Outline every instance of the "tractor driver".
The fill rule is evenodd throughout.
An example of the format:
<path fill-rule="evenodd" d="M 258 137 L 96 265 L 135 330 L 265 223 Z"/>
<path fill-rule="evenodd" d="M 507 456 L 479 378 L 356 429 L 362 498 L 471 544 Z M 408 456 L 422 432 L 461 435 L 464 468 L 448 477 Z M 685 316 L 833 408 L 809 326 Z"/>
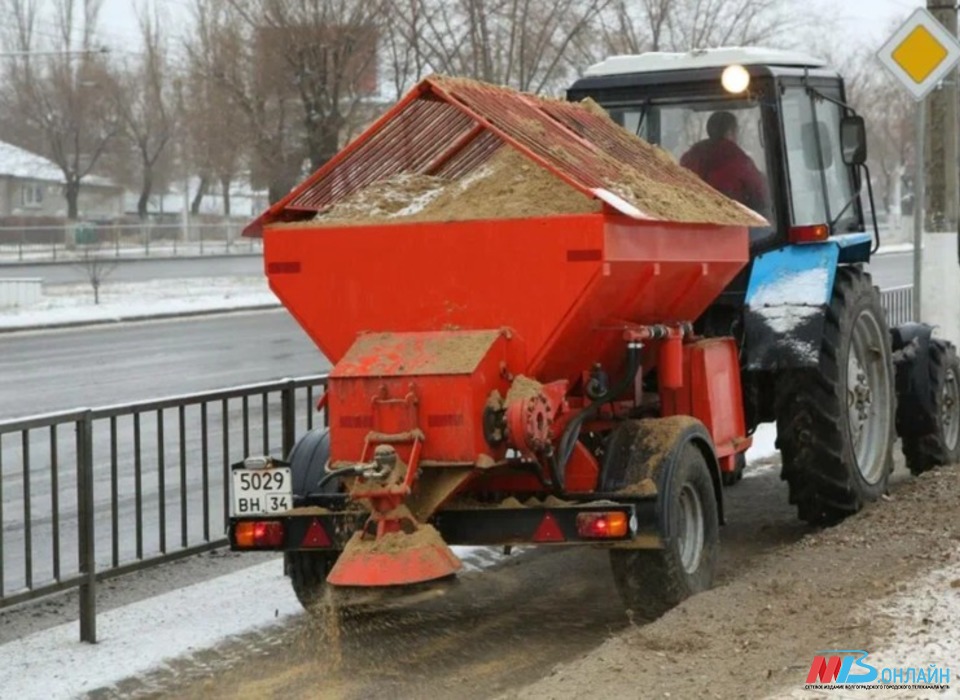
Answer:
<path fill-rule="evenodd" d="M 691 170 L 716 190 L 764 215 L 768 206 L 768 193 L 765 179 L 751 158 L 737 143 L 738 127 L 736 118 L 731 112 L 719 111 L 711 114 L 706 126 L 708 138 L 693 145 L 681 158 L 680 164 Z"/>

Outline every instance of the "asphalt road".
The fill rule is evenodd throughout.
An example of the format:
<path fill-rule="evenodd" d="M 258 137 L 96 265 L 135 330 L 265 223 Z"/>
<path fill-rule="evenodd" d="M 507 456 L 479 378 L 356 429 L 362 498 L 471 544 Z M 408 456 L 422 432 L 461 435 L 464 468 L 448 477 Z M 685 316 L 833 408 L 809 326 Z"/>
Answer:
<path fill-rule="evenodd" d="M 278 310 L 270 311 L 48 332 L 0 334 L 0 420 L 41 413 L 129 402 L 317 373 L 330 366 L 288 313 Z"/>
<path fill-rule="evenodd" d="M 107 281 L 131 282 L 161 279 L 198 278 L 263 275 L 263 260 L 261 255 L 239 255 L 213 256 L 205 258 L 193 258 L 145 260 L 119 260 L 106 276 Z M 53 264 L 0 264 L 0 278 L 39 278 L 49 285 L 86 283 L 88 277 L 83 265 L 78 263 L 57 263 Z"/>

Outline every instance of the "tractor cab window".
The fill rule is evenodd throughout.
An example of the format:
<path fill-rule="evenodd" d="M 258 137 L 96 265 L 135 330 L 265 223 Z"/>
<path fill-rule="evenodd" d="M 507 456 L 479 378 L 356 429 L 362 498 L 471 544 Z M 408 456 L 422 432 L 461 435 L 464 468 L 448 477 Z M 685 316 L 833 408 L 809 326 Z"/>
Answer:
<path fill-rule="evenodd" d="M 822 224 L 836 222 L 835 230 L 839 232 L 858 230 L 860 225 L 859 211 L 854 200 L 854 185 L 850 168 L 844 164 L 841 150 L 840 127 L 843 111 L 839 105 L 810 95 L 803 87 L 789 88 L 783 93 L 781 109 L 793 221 L 794 225 Z"/>
<path fill-rule="evenodd" d="M 695 172 L 711 186 L 773 221 L 771 193 L 761 111 L 759 105 L 751 102 L 725 100 L 678 103 L 650 103 L 642 105 L 609 108 L 611 116 L 616 122 L 648 141 L 665 149 L 682 165 Z"/>

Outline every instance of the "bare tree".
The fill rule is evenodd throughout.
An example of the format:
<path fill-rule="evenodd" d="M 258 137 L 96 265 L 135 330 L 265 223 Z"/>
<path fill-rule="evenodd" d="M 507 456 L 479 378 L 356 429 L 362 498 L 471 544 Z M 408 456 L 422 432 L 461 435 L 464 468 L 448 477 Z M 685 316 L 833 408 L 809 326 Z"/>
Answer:
<path fill-rule="evenodd" d="M 214 183 L 218 183 L 228 196 L 231 186 L 249 158 L 250 144 L 253 138 L 248 117 L 233 98 L 231 93 L 216 76 L 227 73 L 227 67 L 220 64 L 231 60 L 230 51 L 224 41 L 226 32 L 220 4 L 206 2 L 196 5 L 196 27 L 188 46 L 190 58 L 178 97 L 183 129 L 180 134 L 181 167 L 200 178 L 190 206 L 192 215 L 198 214 L 203 200 Z M 224 214 L 229 216 L 229 196 L 224 199 Z"/>
<path fill-rule="evenodd" d="M 54 0 L 56 36 L 45 35 L 42 42 L 35 30 L 38 13 L 38 0 L 3 0 L 2 8 L 14 21 L 7 33 L 17 51 L 28 53 L 42 49 L 50 53 L 40 57 L 26 57 L 7 63 L 0 92 L 0 104 L 16 127 L 13 137 L 19 144 L 45 156 L 62 170 L 69 219 L 77 220 L 79 196 L 82 180 L 93 171 L 120 129 L 115 104 L 116 78 L 105 56 L 95 51 L 95 29 L 100 0 L 86 0 L 82 4 L 76 0 Z"/>
<path fill-rule="evenodd" d="M 509 85 L 525 91 L 540 92 L 565 85 L 592 57 L 593 32 L 598 28 L 601 15 L 611 4 L 609 0 L 390 0 L 394 26 L 402 40 L 402 50 L 394 49 L 393 58 L 402 58 L 400 65 L 412 68 L 416 79 L 428 69 L 450 74 L 467 76 L 488 82 Z"/>
<path fill-rule="evenodd" d="M 192 64 L 225 95 L 230 105 L 244 117 L 252 148 L 252 170 L 256 180 L 267 184 L 272 202 L 284 195 L 301 178 L 304 161 L 315 169 L 338 151 L 348 125 L 358 120 L 364 102 L 377 91 L 377 49 L 385 22 L 384 3 L 379 0 L 198 0 L 196 6 L 196 34 L 188 44 Z"/>
<path fill-rule="evenodd" d="M 862 47 L 842 55 L 831 56 L 831 62 L 845 78 L 848 102 L 866 119 L 869 147 L 868 151 L 869 163 L 876 186 L 876 194 L 882 207 L 889 215 L 892 228 L 899 229 L 903 195 L 902 188 L 908 165 L 915 162 L 914 113 L 915 106 L 908 94 L 886 71 L 880 70 L 874 57 L 876 51 L 871 47 Z"/>
<path fill-rule="evenodd" d="M 616 0 L 604 16 L 605 26 L 604 36 L 607 51 L 637 53 L 644 51 L 688 51 L 693 49 L 735 45 L 746 46 L 768 43 L 789 43 L 790 34 L 806 20 L 794 8 L 794 4 L 786 0 Z"/>
<path fill-rule="evenodd" d="M 102 252 L 100 243 L 92 243 L 84 246 L 78 262 L 76 264 L 83 272 L 93 291 L 95 304 L 100 304 L 100 290 L 105 279 L 117 267 L 117 260 L 108 257 Z"/>
<path fill-rule="evenodd" d="M 119 89 L 116 95 L 117 110 L 125 137 L 135 153 L 139 164 L 139 195 L 137 207 L 138 216 L 144 220 L 147 216 L 149 199 L 157 183 L 157 170 L 162 158 L 170 153 L 169 147 L 176 129 L 176 77 L 169 59 L 165 36 L 160 18 L 157 14 L 150 15 L 146 11 L 139 17 L 142 42 L 142 51 L 133 65 L 128 65 L 119 78 Z"/>

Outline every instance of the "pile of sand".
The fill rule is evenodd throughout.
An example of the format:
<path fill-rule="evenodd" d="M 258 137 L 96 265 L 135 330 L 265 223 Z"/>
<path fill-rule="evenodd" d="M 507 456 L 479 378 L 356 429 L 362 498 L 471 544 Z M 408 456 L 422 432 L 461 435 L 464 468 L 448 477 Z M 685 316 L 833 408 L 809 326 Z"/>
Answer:
<path fill-rule="evenodd" d="M 523 94 L 520 101 L 515 91 L 464 79 L 433 76 L 430 81 L 491 120 L 520 142 L 541 145 L 533 149 L 540 157 L 572 175 L 586 170 L 610 191 L 651 219 L 670 222 L 709 223 L 743 226 L 762 225 L 763 219 L 714 190 L 693 173 L 679 165 L 670 154 L 616 124 L 600 105 L 589 99 L 577 104 Z M 319 213 L 311 226 L 367 224 L 388 220 L 392 222 L 443 221 L 532 217 L 591 213 L 602 210 L 602 203 L 574 187 L 503 142 L 493 155 L 479 168 L 456 180 L 407 172 L 381 180 L 336 202 L 331 208 Z M 482 95 L 499 92 L 502 105 L 516 104 L 520 114 L 514 118 L 498 120 Z M 528 117 L 530 101 L 540 102 L 540 110 L 554 120 Z M 584 140 L 594 145 L 584 149 Z"/>
<path fill-rule="evenodd" d="M 441 178 L 409 173 L 402 173 L 388 179 L 377 182 L 339 201 L 330 209 L 320 215 L 320 220 L 331 223 L 361 223 L 371 220 L 408 217 L 420 211 L 443 192 L 449 181 Z"/>
<path fill-rule="evenodd" d="M 319 214 L 313 224 L 337 226 L 387 220 L 399 222 L 428 221 L 455 221 L 498 218 L 513 218 L 597 212 L 601 209 L 600 203 L 570 186 L 511 147 L 502 145 L 482 168 L 458 180 L 404 173 L 382 180 L 339 201 L 331 208 Z"/>

